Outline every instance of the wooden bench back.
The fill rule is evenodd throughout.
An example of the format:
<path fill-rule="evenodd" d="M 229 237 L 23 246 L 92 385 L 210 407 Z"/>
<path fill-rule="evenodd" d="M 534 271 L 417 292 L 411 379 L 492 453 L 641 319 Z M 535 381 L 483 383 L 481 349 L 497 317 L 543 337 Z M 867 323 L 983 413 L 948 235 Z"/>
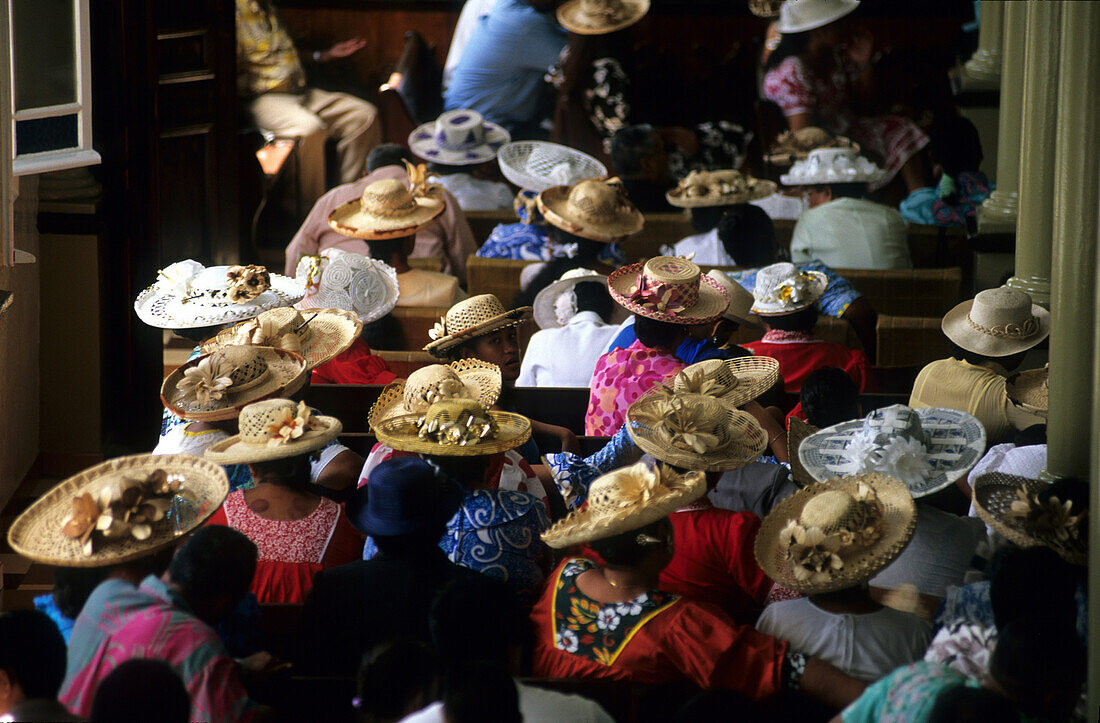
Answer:
<path fill-rule="evenodd" d="M 880 270 L 841 268 L 835 269 L 836 273 L 851 282 L 854 287 L 865 296 L 879 314 L 935 317 L 940 318 L 959 301 L 963 275 L 961 267 L 938 269 L 916 268 L 912 269 Z"/>
<path fill-rule="evenodd" d="M 420 352 L 429 340 L 428 332 L 446 313 L 450 307 L 395 307 L 391 312 L 391 317 L 395 320 L 399 333 L 395 338 L 386 340 L 387 349 L 397 351 Z"/>
<path fill-rule="evenodd" d="M 896 316 L 879 315 L 876 328 L 877 344 L 876 364 L 883 367 L 923 366 L 932 361 L 950 356 L 951 347 L 941 328 L 941 317 Z"/>

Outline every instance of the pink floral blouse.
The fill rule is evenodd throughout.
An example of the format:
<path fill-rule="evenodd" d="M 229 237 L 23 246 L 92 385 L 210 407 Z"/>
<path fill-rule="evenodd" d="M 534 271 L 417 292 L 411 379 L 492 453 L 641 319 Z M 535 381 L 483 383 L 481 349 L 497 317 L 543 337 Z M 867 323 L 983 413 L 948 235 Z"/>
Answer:
<path fill-rule="evenodd" d="M 625 349 L 615 349 L 598 360 L 592 378 L 590 399 L 585 418 L 585 434 L 592 436 L 611 436 L 617 433 L 624 423 L 626 411 L 630 404 L 655 385 L 686 366 L 682 361 L 673 355 L 644 346 L 639 339 Z"/>

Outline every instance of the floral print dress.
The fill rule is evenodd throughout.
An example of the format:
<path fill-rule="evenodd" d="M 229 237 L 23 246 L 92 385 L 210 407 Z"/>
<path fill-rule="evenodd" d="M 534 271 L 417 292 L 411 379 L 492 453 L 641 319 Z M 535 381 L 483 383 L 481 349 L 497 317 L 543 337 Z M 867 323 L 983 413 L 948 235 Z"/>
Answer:
<path fill-rule="evenodd" d="M 646 347 L 639 339 L 625 349 L 615 349 L 601 357 L 597 363 L 592 378 L 590 399 L 585 418 L 585 434 L 591 436 L 614 436 L 624 424 L 627 407 L 660 381 L 684 368 L 686 364 L 677 357 L 657 349 Z"/>

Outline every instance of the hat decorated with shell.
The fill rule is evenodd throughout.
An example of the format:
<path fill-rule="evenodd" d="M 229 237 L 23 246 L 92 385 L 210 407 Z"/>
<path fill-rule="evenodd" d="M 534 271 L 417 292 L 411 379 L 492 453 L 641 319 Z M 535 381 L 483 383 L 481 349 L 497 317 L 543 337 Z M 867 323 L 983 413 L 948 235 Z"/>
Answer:
<path fill-rule="evenodd" d="M 777 316 L 790 314 L 812 306 L 822 297 L 828 284 L 827 277 L 821 271 L 803 270 L 788 262 L 780 262 L 762 268 L 757 272 L 753 294 L 754 300 L 751 312 L 759 316 Z"/>
<path fill-rule="evenodd" d="M 1010 378 L 1006 385 L 1006 391 L 1011 401 L 1022 409 L 1043 418 L 1047 418 L 1049 403 L 1049 363 L 1042 368 L 1024 371 L 1017 374 Z"/>
<path fill-rule="evenodd" d="M 161 401 L 171 412 L 184 419 L 196 421 L 217 421 L 237 418 L 241 409 L 246 405 L 271 397 L 281 397 L 293 395 L 305 384 L 308 371 L 306 361 L 300 354 L 279 348 L 247 345 L 228 345 L 190 361 L 173 371 L 162 384 Z"/>
<path fill-rule="evenodd" d="M 503 146 L 497 156 L 501 172 L 508 181 L 520 188 L 538 193 L 555 186 L 571 186 L 585 179 L 606 177 L 608 173 L 606 166 L 594 157 L 569 147 L 545 141 L 514 141 Z"/>
<path fill-rule="evenodd" d="M 984 428 L 976 418 L 962 411 L 943 408 L 912 408 L 899 404 L 874 410 L 863 419 L 844 422 L 824 429 L 806 438 L 799 447 L 799 458 L 808 473 L 818 481 L 864 473 L 877 472 L 899 479 L 907 485 L 914 498 L 929 495 L 948 486 L 967 473 L 985 453 L 986 436 Z"/>
<path fill-rule="evenodd" d="M 533 303 L 533 313 L 535 321 L 541 329 L 556 328 L 562 327 L 578 312 L 575 288 L 578 284 L 589 282 L 599 283 L 607 288 L 607 277 L 592 270 L 584 268 L 576 268 L 565 272 L 560 279 L 550 283 L 538 293 Z M 617 324 L 626 318 L 625 310 L 616 306 L 608 323 Z"/>
<path fill-rule="evenodd" d="M 809 595 L 831 592 L 855 586 L 867 581 L 897 558 L 911 539 L 916 523 L 916 508 L 905 484 L 888 476 L 870 473 L 812 485 L 779 502 L 763 520 L 754 545 L 755 556 L 763 571 L 777 583 Z"/>
<path fill-rule="evenodd" d="M 696 471 L 713 472 L 737 469 L 757 459 L 767 447 L 767 435 L 753 416 L 711 396 L 689 393 L 661 392 L 645 395 L 630 405 L 627 414 L 627 431 L 639 448 L 661 461 L 679 468 Z"/>
<path fill-rule="evenodd" d="M 626 196 L 621 183 L 616 177 L 608 180 L 594 179 L 583 180 L 572 186 L 556 186 L 542 191 L 537 198 L 538 207 L 546 222 L 571 234 L 592 240 L 606 243 L 617 242 L 642 230 L 644 223 L 643 215 Z"/>
<path fill-rule="evenodd" d="M 434 402 L 423 412 L 416 414 L 405 414 L 380 421 L 372 427 L 379 441 L 397 450 L 435 456 L 484 456 L 506 451 L 520 446 L 530 438 L 531 424 L 527 418 L 513 413 L 488 411 L 475 400 L 462 398 L 444 398 Z"/>
<path fill-rule="evenodd" d="M 399 179 L 387 179 L 376 181 L 365 188 L 360 199 L 338 207 L 329 215 L 329 224 L 337 232 L 344 236 L 369 240 L 380 240 L 404 238 L 412 235 L 443 213 L 446 203 L 440 186 L 427 182 L 427 171 L 424 163 L 414 167 L 406 161 L 406 165 L 409 181 L 408 185 Z"/>
<path fill-rule="evenodd" d="M 860 5 L 860 0 L 785 0 L 780 9 L 780 19 L 777 26 L 779 32 L 785 34 L 804 32 L 821 27 L 837 20 L 855 10 Z"/>
<path fill-rule="evenodd" d="M 556 549 L 607 538 L 646 526 L 667 516 L 676 510 L 697 500 L 706 493 L 705 473 L 694 471 L 681 475 L 665 465 L 658 465 L 655 469 L 643 461 L 602 475 L 590 484 L 586 506 L 571 513 L 542 534 L 542 540 L 549 546 Z"/>
<path fill-rule="evenodd" d="M 793 131 L 785 131 L 778 136 L 765 159 L 771 164 L 788 166 L 798 161 L 806 160 L 812 151 L 824 148 L 841 148 L 850 149 L 858 153 L 861 147 L 847 137 L 837 136 L 819 127 L 810 126 Z"/>
<path fill-rule="evenodd" d="M 1031 296 L 1022 291 L 1006 287 L 982 290 L 973 299 L 961 303 L 949 311 L 942 320 L 941 327 L 946 336 L 963 349 L 989 357 L 1009 356 L 1034 347 L 1049 336 L 1051 320 L 1049 311 L 1032 302 Z"/>
<path fill-rule="evenodd" d="M 502 388 L 501 372 L 497 365 L 477 359 L 461 359 L 447 365 L 441 364 L 427 365 L 412 372 L 407 380 L 394 382 L 386 386 L 370 410 L 368 422 L 372 428 L 381 421 L 405 414 L 422 414 L 434 403 L 443 399 L 462 398 L 474 400 L 486 410 L 496 403 Z"/>
<path fill-rule="evenodd" d="M 608 279 L 610 293 L 616 302 L 632 313 L 665 322 L 690 325 L 711 322 L 722 316 L 729 306 L 729 297 L 720 283 L 708 276 L 702 275 L 699 266 L 682 257 L 658 256 L 645 261 L 621 267 L 611 274 Z"/>
<path fill-rule="evenodd" d="M 250 404 L 241 410 L 238 423 L 239 433 L 208 448 L 204 454 L 207 459 L 222 465 L 253 463 L 293 457 L 315 451 L 334 441 L 342 430 L 342 423 L 335 417 L 314 415 L 306 404 L 285 399 L 271 399 Z"/>
<path fill-rule="evenodd" d="M 571 32 L 581 35 L 595 35 L 606 34 L 626 28 L 638 22 L 650 9 L 650 0 L 570 0 L 558 7 L 557 16 L 559 24 Z"/>
<path fill-rule="evenodd" d="M 353 312 L 363 324 L 369 324 L 391 312 L 396 305 L 400 292 L 396 270 L 384 262 L 359 254 L 329 247 L 317 255 L 302 256 L 297 266 L 296 276 L 305 286 L 305 295 L 296 307 L 303 310 L 333 308 Z"/>
<path fill-rule="evenodd" d="M 738 170 L 693 171 L 681 180 L 677 187 L 666 193 L 666 198 L 671 205 L 684 208 L 722 206 L 745 203 L 772 195 L 777 191 L 777 184 L 772 181 L 755 178 L 739 171 Z"/>
<path fill-rule="evenodd" d="M 134 303 L 135 312 L 144 323 L 158 328 L 179 329 L 218 326 L 250 318 L 266 310 L 296 303 L 305 294 L 302 285 L 290 277 L 269 273 L 264 266 L 246 265 L 206 267 L 191 259 L 171 264 L 158 272 L 158 280 L 139 294 Z"/>
<path fill-rule="evenodd" d="M 64 480 L 36 501 L 15 520 L 8 532 L 9 545 L 20 555 L 36 562 L 64 567 L 101 567 L 120 564 L 144 557 L 176 542 L 201 524 L 219 508 L 228 493 L 229 485 L 225 470 L 221 466 L 191 455 L 163 455 L 142 454 L 111 459 Z"/>
<path fill-rule="evenodd" d="M 362 324 L 354 313 L 340 309 L 320 309 L 306 314 L 292 307 L 278 307 L 222 331 L 203 344 L 202 351 L 209 354 L 225 346 L 238 345 L 270 346 L 294 352 L 305 357 L 307 369 L 312 369 L 330 360 L 348 348 L 361 333 Z"/>
<path fill-rule="evenodd" d="M 797 161 L 793 164 L 788 173 L 780 176 L 780 182 L 789 186 L 859 183 L 873 184 L 883 180 L 886 176 L 886 172 L 861 155 L 853 148 L 820 148 L 809 152 L 805 160 Z"/>
<path fill-rule="evenodd" d="M 758 397 L 772 387 L 779 379 L 779 361 L 769 356 L 747 356 L 728 360 L 710 359 L 687 366 L 660 385 L 654 387 L 652 393 L 697 394 L 715 398 L 730 406 L 739 407 Z"/>
<path fill-rule="evenodd" d="M 460 109 L 445 112 L 434 121 L 419 126 L 409 136 L 408 145 L 413 154 L 425 160 L 453 166 L 479 164 L 492 160 L 502 146 L 510 141 L 510 134 L 501 126 L 484 120 L 481 114 L 472 110 Z"/>
<path fill-rule="evenodd" d="M 730 321 L 755 327 L 761 326 L 759 320 L 752 315 L 751 311 L 754 301 L 753 295 L 737 282 L 733 280 L 725 273 L 717 269 L 713 269 L 705 274 L 717 283 L 721 288 L 725 290 L 730 300 L 729 304 L 723 315 L 724 318 Z"/>
<path fill-rule="evenodd" d="M 974 482 L 973 504 L 978 516 L 1003 537 L 1021 547 L 1047 546 L 1051 548 L 1068 562 L 1077 565 L 1087 565 L 1088 551 L 1088 509 L 1077 506 L 1070 500 L 1062 500 L 1050 494 L 1051 484 L 1040 480 L 996 472 L 991 472 L 979 476 Z"/>
<path fill-rule="evenodd" d="M 532 307 L 528 306 L 506 311 L 498 298 L 491 294 L 481 294 L 461 301 L 453 305 L 429 333 L 431 340 L 423 349 L 438 357 L 444 357 L 446 352 L 452 348 L 471 339 L 492 333 L 504 328 L 517 325 L 530 318 Z"/>

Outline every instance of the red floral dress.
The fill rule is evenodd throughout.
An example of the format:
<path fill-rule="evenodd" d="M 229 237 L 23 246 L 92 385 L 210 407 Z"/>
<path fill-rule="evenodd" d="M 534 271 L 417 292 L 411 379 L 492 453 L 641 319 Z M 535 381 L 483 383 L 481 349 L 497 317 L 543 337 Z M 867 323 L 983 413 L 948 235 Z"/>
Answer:
<path fill-rule="evenodd" d="M 592 378 L 590 399 L 585 418 L 585 434 L 592 436 L 614 436 L 624 424 L 627 408 L 644 393 L 670 375 L 683 369 L 686 365 L 679 358 L 656 349 L 651 349 L 637 340 L 627 348 L 614 350 L 601 357 L 597 362 Z"/>

